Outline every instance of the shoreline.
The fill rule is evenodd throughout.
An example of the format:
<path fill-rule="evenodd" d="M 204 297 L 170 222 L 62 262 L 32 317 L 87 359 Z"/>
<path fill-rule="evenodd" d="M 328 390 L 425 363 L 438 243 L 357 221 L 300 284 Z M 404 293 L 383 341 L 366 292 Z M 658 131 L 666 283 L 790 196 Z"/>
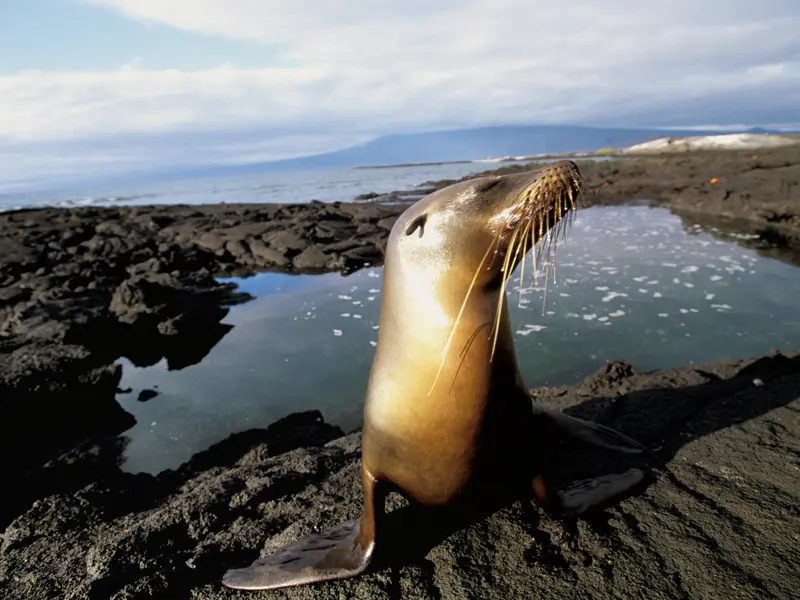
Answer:
<path fill-rule="evenodd" d="M 99 518 L 99 537 L 78 545 L 95 557 L 86 574 L 75 579 L 72 597 L 150 589 L 160 593 L 178 583 L 155 573 L 136 575 L 112 544 L 125 545 L 119 533 L 125 526 L 145 534 L 162 519 L 178 510 L 194 510 L 189 492 L 176 489 L 189 478 L 231 481 L 248 498 L 245 482 L 263 468 L 262 459 L 298 447 L 291 455 L 266 459 L 270 469 L 291 474 L 296 456 L 341 464 L 349 490 L 358 440 L 322 423 L 319 415 L 292 416 L 264 430 L 236 435 L 222 444 L 250 444 L 244 455 L 220 457 L 219 449 L 198 454 L 179 470 L 154 477 L 122 474 L 116 463 L 122 450 L 117 435 L 133 424 L 115 398 L 122 370 L 112 364 L 123 355 L 142 367 L 166 358 L 175 369 L 198 363 L 231 327 L 221 323 L 230 306 L 251 298 L 214 279 L 266 271 L 302 273 L 345 272 L 382 264 L 386 237 L 397 217 L 419 193 L 442 188 L 453 181 L 421 183 L 418 189 L 371 195 L 351 203 L 121 206 L 25 209 L 0 213 L 0 440 L 5 463 L 7 489 L 17 489 L 0 513 L 0 531 L 7 527 L 0 549 L 0 591 L 9 597 L 44 598 L 49 585 L 62 597 L 74 583 L 59 580 L 57 554 L 69 538 L 55 525 L 78 497 L 91 497 L 94 508 L 75 509 L 82 519 Z M 587 183 L 584 207 L 643 203 L 712 220 L 724 232 L 758 235 L 736 243 L 800 266 L 800 145 L 773 149 L 708 151 L 596 161 L 577 161 Z M 636 378 L 624 363 L 612 363 L 589 384 L 538 391 L 538 395 L 560 406 L 563 398 L 599 399 L 622 389 L 652 384 L 658 376 L 674 394 L 677 404 L 662 407 L 667 421 L 690 423 L 686 419 L 722 402 L 705 391 L 685 392 L 686 385 L 716 385 L 755 369 L 766 384 L 758 390 L 771 398 L 773 379 L 786 389 L 772 409 L 782 410 L 800 397 L 800 366 L 792 348 L 784 355 L 765 355 L 749 361 L 713 361 L 702 369 L 688 366 Z M 214 542 L 194 535 L 190 561 L 220 569 L 258 552 L 266 535 L 263 515 L 248 525 L 227 524 L 213 535 L 226 536 L 226 550 L 213 550 Z M 51 583 L 41 588 L 28 586 L 24 558 L 28 551 L 54 555 L 36 576 Z M 314 505 L 320 495 L 312 487 L 337 476 L 319 465 L 296 492 Z M 204 573 L 188 578 L 206 598 L 226 597 Z M 275 533 L 302 517 L 286 507 L 296 500 L 292 495 L 272 500 L 294 515 L 266 528 Z M 639 406 L 638 411 L 614 416 L 647 426 L 647 408 Z M 533 162 L 484 171 L 464 178 L 529 169 Z M 130 561 L 155 550 L 134 538 Z M 119 497 L 137 489 L 148 499 L 143 506 Z M 781 422 L 786 435 L 800 435 L 796 418 Z M 42 540 L 31 539 L 38 518 L 47 532 Z M 312 519 L 329 524 L 341 511 Z M 765 588 L 777 593 L 782 587 L 770 579 Z M 357 489 L 342 502 L 352 509 Z M 340 589 L 360 590 L 357 579 Z M 377 595 L 374 576 L 365 591 Z M 571 573 L 583 578 L 581 567 L 573 565 Z M 564 552 L 550 542 L 549 552 Z"/>

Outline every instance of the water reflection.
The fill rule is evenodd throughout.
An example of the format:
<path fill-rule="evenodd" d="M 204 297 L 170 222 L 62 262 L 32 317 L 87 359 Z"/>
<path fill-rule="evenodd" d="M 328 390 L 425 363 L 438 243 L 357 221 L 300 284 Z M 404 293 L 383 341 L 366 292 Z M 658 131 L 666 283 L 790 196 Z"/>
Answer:
<path fill-rule="evenodd" d="M 800 279 L 796 268 L 736 244 L 748 238 L 718 239 L 703 225 L 690 223 L 663 210 L 644 207 L 591 208 L 580 213 L 568 242 L 559 245 L 555 277 L 549 277 L 545 301 L 543 276 L 532 281 L 530 263 L 525 266 L 526 280 L 520 287 L 519 270 L 513 277 L 509 300 L 521 368 L 529 387 L 576 382 L 608 360 L 626 358 L 638 369 L 652 369 L 762 353 L 774 348 L 794 348 L 800 338 Z M 196 452 L 240 430 L 265 426 L 288 413 L 317 407 L 328 421 L 349 430 L 359 426 L 366 381 L 377 338 L 382 269 L 366 269 L 346 277 L 336 274 L 305 276 L 264 274 L 239 281 L 241 290 L 258 296 L 254 301 L 232 308 L 224 323 L 233 327 L 200 363 L 171 373 L 163 362 L 141 370 L 125 364 L 122 387 L 132 387 L 134 393 L 118 396 L 125 409 L 134 415 L 139 423 L 125 434 L 131 439 L 126 449 L 125 470 L 154 472 L 179 465 Z M 157 390 L 160 394 L 145 404 L 136 400 L 137 392 L 146 388 Z"/>

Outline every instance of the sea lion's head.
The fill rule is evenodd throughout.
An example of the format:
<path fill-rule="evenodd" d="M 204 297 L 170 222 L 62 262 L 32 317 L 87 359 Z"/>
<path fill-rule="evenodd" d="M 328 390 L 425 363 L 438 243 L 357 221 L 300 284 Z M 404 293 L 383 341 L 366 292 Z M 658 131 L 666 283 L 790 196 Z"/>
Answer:
<path fill-rule="evenodd" d="M 583 189 L 583 182 L 577 165 L 571 161 L 560 161 L 535 170 L 498 176 L 481 177 L 456 183 L 432 193 L 406 210 L 396 222 L 391 233 L 386 259 L 387 265 L 408 272 L 413 269 L 426 274 L 425 278 L 430 284 L 445 277 L 448 286 L 455 289 L 467 286 L 471 289 L 485 287 L 495 288 L 503 284 L 529 249 L 555 228 L 560 229 L 568 223 Z M 553 231 L 552 240 L 559 231 Z"/>

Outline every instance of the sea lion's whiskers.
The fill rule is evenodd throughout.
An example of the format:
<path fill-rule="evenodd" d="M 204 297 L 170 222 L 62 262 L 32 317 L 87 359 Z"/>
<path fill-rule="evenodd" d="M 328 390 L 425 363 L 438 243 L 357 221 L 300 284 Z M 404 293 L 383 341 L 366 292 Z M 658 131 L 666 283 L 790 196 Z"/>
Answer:
<path fill-rule="evenodd" d="M 504 264 L 502 269 L 503 275 L 500 292 L 498 298 L 498 303 L 495 316 L 493 340 L 490 356 L 490 362 L 492 362 L 498 337 L 500 325 L 500 319 L 502 312 L 503 301 L 505 300 L 505 293 L 510 274 L 508 270 L 519 254 L 520 244 L 517 240 L 521 227 L 522 220 L 515 225 L 504 260 Z M 516 252 L 513 259 L 511 259 L 515 244 L 517 245 Z"/>
<path fill-rule="evenodd" d="M 543 297 L 543 304 L 542 315 L 545 311 L 548 275 L 551 268 L 553 272 L 553 282 L 556 283 L 557 248 L 559 235 L 563 236 L 563 242 L 566 243 L 567 239 L 567 232 L 572 225 L 575 217 L 575 209 L 567 208 L 562 219 L 558 221 L 546 235 L 547 253 L 547 267 L 545 267 L 545 287 Z M 545 246 L 545 240 L 543 240 L 541 245 Z"/>
<path fill-rule="evenodd" d="M 490 363 L 493 359 L 499 334 L 503 303 L 505 299 L 506 287 L 511 274 L 509 270 L 517 261 L 520 256 L 523 263 L 523 268 L 520 279 L 520 303 L 521 303 L 524 269 L 524 257 L 527 250 L 527 240 L 528 232 L 532 230 L 533 219 L 525 217 L 524 213 L 530 212 L 530 204 L 533 200 L 532 190 L 528 188 L 519 197 L 519 212 L 524 214 L 515 223 L 506 254 L 502 271 L 504 275 L 501 286 L 494 322 L 494 329 L 492 345 L 490 356 Z"/>
<path fill-rule="evenodd" d="M 542 241 L 542 251 L 544 251 L 545 243 L 545 238 L 547 241 L 547 260 L 545 270 L 545 279 L 543 295 L 543 304 L 542 315 L 545 311 L 546 298 L 551 256 L 552 234 L 552 230 L 550 226 L 550 214 L 548 210 L 545 214 L 545 232 Z"/>
<path fill-rule="evenodd" d="M 550 256 L 549 249 L 548 247 L 547 261 L 545 262 L 545 266 L 544 270 L 545 278 L 543 294 L 543 298 L 542 315 L 544 315 L 546 302 L 548 280 L 550 269 Z M 551 235 L 551 231 L 549 229 L 545 235 L 547 240 L 549 240 Z M 544 249 L 545 243 L 545 238 L 542 241 L 542 246 Z"/>
<path fill-rule="evenodd" d="M 574 218 L 575 211 L 574 206 L 566 206 L 565 202 L 566 211 L 565 209 L 565 215 L 563 221 L 564 225 L 561 229 L 563 236 L 563 240 L 566 244 L 568 237 L 567 239 L 567 234 Z M 570 193 L 570 199 L 571 197 L 571 191 Z"/>
<path fill-rule="evenodd" d="M 451 392 L 457 380 L 460 371 L 467 357 L 467 354 L 472 345 L 477 338 L 479 333 L 485 328 L 491 326 L 491 321 L 487 321 L 487 322 L 477 327 L 470 337 L 460 353 L 460 360 L 450 387 L 450 392 Z"/>
<path fill-rule="evenodd" d="M 530 221 L 527 221 L 525 230 L 522 235 L 522 256 L 520 268 L 521 268 L 520 276 L 519 293 L 519 299 L 518 306 L 521 307 L 522 305 L 522 300 L 524 280 L 524 270 L 525 262 L 524 258 L 527 251 L 527 243 L 528 231 L 531 227 Z"/>
<path fill-rule="evenodd" d="M 555 263 L 554 259 L 558 241 L 559 223 L 555 224 L 553 228 L 552 233 L 550 240 L 550 245 L 548 253 L 551 257 L 550 265 L 552 270 L 553 278 L 553 283 L 557 285 L 556 276 L 556 270 Z"/>
<path fill-rule="evenodd" d="M 538 283 L 537 263 L 536 258 L 537 251 L 536 247 L 535 232 L 533 225 L 531 225 L 530 230 L 531 246 L 531 250 L 533 275 L 531 288 Z"/>
<path fill-rule="evenodd" d="M 558 241 L 559 232 L 563 229 L 562 225 L 563 221 L 559 220 L 554 226 L 555 231 L 552 240 L 552 255 L 553 283 L 557 285 L 556 272 L 556 263 L 555 259 Z"/>
<path fill-rule="evenodd" d="M 459 324 L 468 300 L 477 280 L 479 274 L 492 250 L 498 245 L 500 239 L 499 235 L 492 244 L 490 244 L 476 269 L 469 287 L 466 293 L 457 317 L 454 323 L 450 333 L 443 349 L 440 364 L 437 371 L 437 374 L 432 385 L 427 394 L 429 396 L 435 387 L 438 381 L 445 362 L 446 357 L 457 327 Z"/>
<path fill-rule="evenodd" d="M 553 254 L 555 257 L 555 248 L 558 244 L 558 235 L 561 231 L 563 229 L 561 225 L 564 221 L 564 217 L 566 213 L 566 208 L 564 205 L 564 197 L 566 194 L 566 190 L 562 190 L 556 201 L 556 222 L 554 226 L 555 232 L 554 241 L 555 239 L 555 246 L 553 246 Z M 553 263 L 553 283 L 557 284 L 556 277 L 556 270 L 555 263 Z"/>

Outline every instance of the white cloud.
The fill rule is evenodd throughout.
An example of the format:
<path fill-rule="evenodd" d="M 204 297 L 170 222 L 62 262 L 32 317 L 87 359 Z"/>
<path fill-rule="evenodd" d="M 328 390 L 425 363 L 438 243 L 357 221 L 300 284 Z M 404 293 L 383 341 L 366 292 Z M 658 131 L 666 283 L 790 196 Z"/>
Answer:
<path fill-rule="evenodd" d="M 665 2 L 574 0 L 403 0 L 329 2 L 314 0 L 84 0 L 144 20 L 205 34 L 252 41 L 278 49 L 287 68 L 239 69 L 229 66 L 192 72 L 148 70 L 135 58 L 113 72 L 26 72 L 0 77 L 0 144 L 42 150 L 41 142 L 75 143 L 122 134 L 150 135 L 201 132 L 300 130 L 304 135 L 335 136 L 342 140 L 411 129 L 507 123 L 687 124 L 790 121 L 800 103 L 800 22 L 796 1 L 676 0 Z"/>

